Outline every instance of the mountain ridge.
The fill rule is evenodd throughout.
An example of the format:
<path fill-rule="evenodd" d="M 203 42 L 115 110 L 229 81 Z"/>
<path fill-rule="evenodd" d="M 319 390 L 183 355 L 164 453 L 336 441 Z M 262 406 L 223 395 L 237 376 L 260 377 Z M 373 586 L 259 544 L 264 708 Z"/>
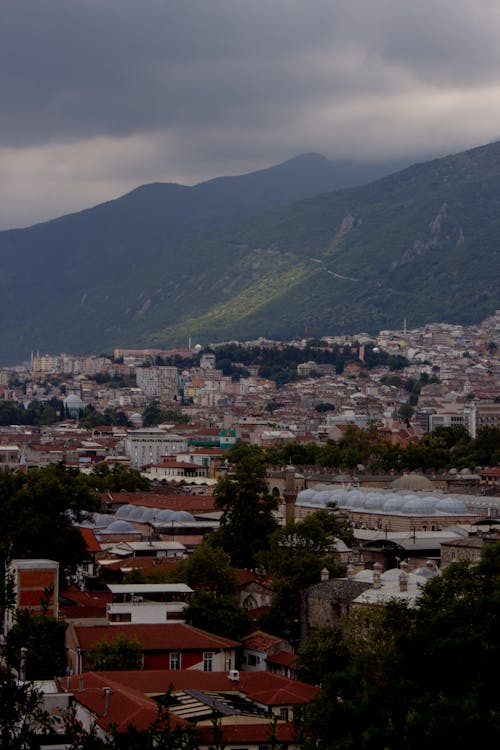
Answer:
<path fill-rule="evenodd" d="M 301 335 L 306 323 L 314 335 L 395 327 L 405 316 L 414 324 L 450 317 L 450 322 L 467 322 L 484 317 L 498 307 L 498 236 L 500 209 L 500 143 L 494 143 L 446 157 L 419 163 L 361 186 L 313 194 L 298 201 L 289 197 L 298 185 L 289 185 L 287 201 L 283 200 L 283 173 L 292 168 L 300 184 L 300 160 L 278 170 L 269 168 L 278 205 L 269 207 L 268 195 L 263 198 L 267 210 L 258 214 L 247 202 L 245 216 L 228 210 L 226 185 L 234 195 L 234 178 L 213 178 L 217 186 L 225 188 L 215 193 L 203 182 L 200 201 L 211 216 L 196 217 L 177 211 L 174 229 L 160 197 L 160 216 L 146 203 L 136 208 L 140 221 L 127 208 L 127 201 L 119 205 L 124 221 L 118 228 L 94 221 L 92 240 L 71 237 L 72 254 L 61 256 L 61 243 L 41 252 L 35 242 L 30 250 L 38 263 L 31 278 L 9 288 L 10 301 L 3 296 L 3 314 L 12 307 L 15 296 L 24 303 L 11 318 L 11 330 L 0 332 L 1 352 L 38 348 L 50 351 L 95 351 L 122 345 L 167 345 L 185 342 L 190 335 L 205 341 L 263 336 L 286 338 Z M 4 238 L 0 232 L 0 285 L 6 292 L 9 269 Z M 255 197 L 267 169 L 246 176 Z M 57 271 L 43 277 L 44 265 L 58 262 Z M 19 280 L 22 264 L 9 259 L 15 270 L 11 279 Z M 52 288 L 56 292 L 54 302 L 46 302 Z M 205 226 L 215 218 L 215 226 Z"/>

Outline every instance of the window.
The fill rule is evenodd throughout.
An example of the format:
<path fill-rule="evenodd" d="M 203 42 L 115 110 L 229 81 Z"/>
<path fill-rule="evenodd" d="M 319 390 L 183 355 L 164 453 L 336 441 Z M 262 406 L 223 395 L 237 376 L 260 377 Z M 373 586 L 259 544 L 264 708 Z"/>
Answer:
<path fill-rule="evenodd" d="M 112 622 L 131 622 L 132 617 L 130 613 L 110 613 L 109 617 L 109 621 Z"/>
<path fill-rule="evenodd" d="M 180 652 L 171 652 L 169 658 L 169 666 L 170 670 L 180 670 L 181 668 L 181 656 Z"/>
<path fill-rule="evenodd" d="M 279 718 L 284 721 L 288 721 L 289 719 L 289 711 L 288 707 L 281 707 L 279 711 Z"/>
<path fill-rule="evenodd" d="M 213 652 L 204 652 L 203 655 L 203 669 L 205 672 L 209 672 L 213 671 Z"/>

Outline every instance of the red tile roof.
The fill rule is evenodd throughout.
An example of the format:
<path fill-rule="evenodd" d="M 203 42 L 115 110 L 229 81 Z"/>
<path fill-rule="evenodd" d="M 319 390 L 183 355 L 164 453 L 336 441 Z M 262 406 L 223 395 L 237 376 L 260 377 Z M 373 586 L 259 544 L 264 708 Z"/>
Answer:
<path fill-rule="evenodd" d="M 244 648 L 261 651 L 266 651 L 270 648 L 282 642 L 283 639 L 261 631 L 256 631 L 251 634 L 243 638 L 242 639 L 242 644 Z"/>
<path fill-rule="evenodd" d="M 92 529 L 84 527 L 80 527 L 80 532 L 86 544 L 87 551 L 91 553 L 97 553 L 101 551 L 101 547 L 99 543 L 96 538 L 94 531 Z"/>
<path fill-rule="evenodd" d="M 319 694 L 320 688 L 290 678 L 264 671 L 248 672 L 240 671 L 238 683 L 233 683 L 225 672 L 206 672 L 194 669 L 173 671 L 167 670 L 155 670 L 108 672 L 98 673 L 108 682 L 115 681 L 147 695 L 155 695 L 164 693 L 168 685 L 175 691 L 196 690 L 219 691 L 237 691 L 256 701 L 268 706 L 290 705 L 307 703 Z"/>
<path fill-rule="evenodd" d="M 84 651 L 90 650 L 101 640 L 112 640 L 121 634 L 129 638 L 138 640 L 143 643 L 145 651 L 226 649 L 238 646 L 238 642 L 230 640 L 183 623 L 163 623 L 159 624 L 119 624 L 95 626 L 76 626 L 75 631 L 80 647 Z"/>
<path fill-rule="evenodd" d="M 157 493 L 121 493 L 105 493 L 100 497 L 104 503 L 125 505 L 130 504 L 140 506 L 176 510 L 186 510 L 192 513 L 197 513 L 210 512 L 214 510 L 214 497 L 210 495 L 190 495 L 182 493 L 173 493 L 169 494 Z"/>
<path fill-rule="evenodd" d="M 295 660 L 295 654 L 286 652 L 280 652 L 266 658 L 266 662 L 277 665 L 289 667 L 293 667 Z"/>
<path fill-rule="evenodd" d="M 119 680 L 113 680 L 110 673 L 102 673 L 88 672 L 81 678 L 77 676 L 73 677 L 70 683 L 70 688 L 74 693 L 76 699 L 96 716 L 96 721 L 104 730 L 114 726 L 118 732 L 126 732 L 131 724 L 139 730 L 147 729 L 158 716 L 158 708 L 156 703 L 142 692 Z M 189 724 L 181 718 L 172 716 L 171 725 L 185 727 Z M 110 688 L 108 710 L 105 714 L 105 688 Z M 64 678 L 60 683 L 60 687 L 65 685 Z"/>

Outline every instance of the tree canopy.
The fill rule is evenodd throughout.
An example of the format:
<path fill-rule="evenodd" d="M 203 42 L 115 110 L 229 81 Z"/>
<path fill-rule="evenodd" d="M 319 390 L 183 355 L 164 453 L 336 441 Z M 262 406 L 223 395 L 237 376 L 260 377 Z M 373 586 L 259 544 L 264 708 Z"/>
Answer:
<path fill-rule="evenodd" d="M 69 579 L 86 554 L 86 546 L 79 530 L 73 523 L 73 519 L 80 520 L 84 512 L 97 510 L 100 504 L 97 496 L 89 487 L 89 480 L 77 470 L 58 464 L 52 464 L 44 468 L 14 474 L 0 473 L 0 510 L 5 536 L 2 548 L 5 556 L 7 544 L 9 555 L 13 558 L 41 558 L 57 560 L 60 565 L 60 576 L 63 581 Z"/>
<path fill-rule="evenodd" d="M 229 555 L 233 566 L 253 569 L 258 565 L 260 553 L 267 548 L 270 536 L 277 529 L 278 524 L 273 514 L 278 506 L 278 500 L 269 493 L 266 480 L 266 464 L 259 455 L 244 455 L 238 462 L 234 475 L 219 479 L 215 491 L 215 507 L 222 511 L 221 523 L 218 538 L 219 543 Z"/>
<path fill-rule="evenodd" d="M 500 543 L 486 545 L 480 563 L 454 563 L 426 584 L 416 608 L 394 603 L 374 608 L 362 618 L 347 624 L 345 632 L 326 649 L 329 672 L 324 674 L 322 695 L 308 708 L 306 723 L 315 741 L 326 750 L 416 750 L 424 747 L 437 750 L 453 741 L 453 747 L 462 748 L 495 746 L 500 740 L 500 684 L 497 677 L 500 653 Z"/>

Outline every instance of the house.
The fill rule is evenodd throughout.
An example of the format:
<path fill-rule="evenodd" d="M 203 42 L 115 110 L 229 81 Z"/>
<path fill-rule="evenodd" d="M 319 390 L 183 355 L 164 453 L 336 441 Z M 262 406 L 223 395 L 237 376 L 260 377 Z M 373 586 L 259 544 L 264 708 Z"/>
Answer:
<path fill-rule="evenodd" d="M 61 678 L 58 682 L 61 693 L 71 693 L 77 719 L 87 728 L 95 726 L 100 737 L 105 737 L 111 725 L 124 734 L 132 723 L 138 729 L 146 729 L 158 716 L 158 699 L 165 699 L 167 691 L 168 719 L 171 728 L 177 727 L 186 730 L 190 727 L 197 727 L 200 749 L 207 750 L 211 747 L 242 748 L 258 750 L 275 745 L 283 750 L 296 750 L 300 745 L 293 722 L 295 708 L 304 706 L 319 694 L 319 688 L 269 673 L 203 672 L 194 670 L 160 671 L 89 672 L 69 678 Z"/>
<path fill-rule="evenodd" d="M 101 640 L 111 642 L 119 635 L 123 635 L 127 638 L 137 640 L 143 644 L 143 662 L 145 670 L 169 669 L 174 670 L 199 670 L 207 672 L 222 672 L 235 666 L 236 649 L 240 644 L 183 623 L 163 623 L 161 624 L 123 624 L 91 626 L 77 626 L 70 624 L 66 630 L 65 643 L 68 667 L 76 674 L 80 674 L 85 668 L 88 661 L 88 654 Z"/>
<path fill-rule="evenodd" d="M 293 664 L 294 654 L 293 648 L 287 640 L 264 632 L 260 630 L 258 630 L 242 639 L 242 649 L 241 662 L 242 670 L 249 671 L 269 671 L 289 677 L 294 675 L 292 664 Z"/>
<path fill-rule="evenodd" d="M 111 594 L 111 600 L 107 605 L 107 616 L 109 624 L 124 623 L 140 624 L 153 623 L 161 624 L 167 621 L 184 621 L 184 612 L 193 593 L 192 589 L 184 583 L 141 583 L 139 584 L 109 584 L 108 588 Z"/>

